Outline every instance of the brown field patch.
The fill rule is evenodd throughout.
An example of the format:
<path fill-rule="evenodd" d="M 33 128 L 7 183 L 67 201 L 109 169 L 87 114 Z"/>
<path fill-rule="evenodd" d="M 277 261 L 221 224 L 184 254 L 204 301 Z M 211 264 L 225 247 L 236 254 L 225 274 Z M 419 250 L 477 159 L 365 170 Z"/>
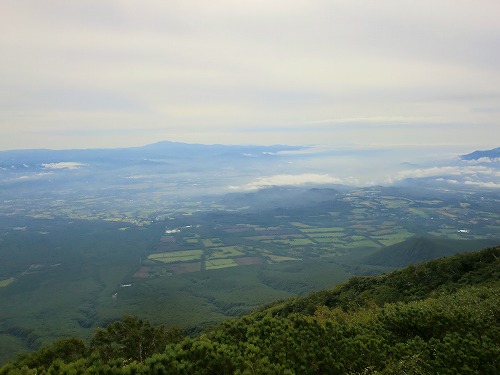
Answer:
<path fill-rule="evenodd" d="M 143 266 L 135 273 L 134 273 L 133 277 L 138 278 L 147 278 L 149 275 L 150 267 L 148 266 Z"/>
<path fill-rule="evenodd" d="M 184 273 L 197 272 L 201 270 L 201 262 L 189 262 L 185 263 L 181 263 L 173 264 L 167 267 L 167 269 L 171 272 L 175 274 L 180 274 Z"/>

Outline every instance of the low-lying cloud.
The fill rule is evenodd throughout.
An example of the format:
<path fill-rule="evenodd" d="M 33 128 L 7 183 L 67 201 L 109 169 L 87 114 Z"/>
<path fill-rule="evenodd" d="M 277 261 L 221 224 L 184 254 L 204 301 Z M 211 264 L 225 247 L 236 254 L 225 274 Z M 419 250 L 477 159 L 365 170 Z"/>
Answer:
<path fill-rule="evenodd" d="M 42 164 L 42 167 L 46 169 L 67 169 L 71 170 L 78 169 L 81 167 L 86 166 L 86 164 L 75 162 L 61 162 L 57 163 L 46 163 Z"/>
<path fill-rule="evenodd" d="M 325 174 L 300 174 L 298 175 L 283 174 L 277 175 L 260 177 L 253 181 L 244 185 L 238 186 L 230 186 L 230 190 L 257 190 L 274 186 L 297 186 L 304 185 L 338 184 L 346 182 L 341 179 Z"/>
<path fill-rule="evenodd" d="M 443 167 L 434 167 L 402 171 L 397 173 L 396 179 L 400 180 L 408 178 L 421 178 L 437 176 L 456 176 L 485 175 L 497 177 L 500 177 L 500 172 L 495 170 L 495 169 L 484 166 L 445 166 Z"/>

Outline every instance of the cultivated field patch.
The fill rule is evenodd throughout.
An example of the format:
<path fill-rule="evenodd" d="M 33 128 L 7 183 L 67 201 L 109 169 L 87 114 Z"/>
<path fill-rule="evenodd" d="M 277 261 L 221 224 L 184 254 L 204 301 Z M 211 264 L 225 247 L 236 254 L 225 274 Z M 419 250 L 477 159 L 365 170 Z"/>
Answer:
<path fill-rule="evenodd" d="M 167 267 L 168 270 L 173 273 L 176 274 L 188 273 L 197 272 L 201 270 L 201 262 L 186 262 L 184 263 L 178 263 L 172 264 Z"/>
<path fill-rule="evenodd" d="M 321 244 L 328 243 L 336 244 L 339 243 L 343 243 L 345 242 L 341 239 L 333 237 L 314 237 L 314 241 L 318 243 L 323 243 Z"/>
<path fill-rule="evenodd" d="M 302 260 L 301 258 L 297 258 L 285 256 L 275 255 L 269 254 L 265 254 L 267 258 L 269 258 L 272 264 L 273 263 L 279 263 L 287 261 L 298 261 Z"/>
<path fill-rule="evenodd" d="M 222 241 L 218 238 L 210 238 L 206 239 L 202 239 L 203 246 L 208 247 L 218 247 L 223 245 Z"/>
<path fill-rule="evenodd" d="M 224 246 L 222 247 L 218 247 L 212 250 L 210 258 L 220 258 L 235 257 L 244 254 L 240 249 L 238 246 Z"/>
<path fill-rule="evenodd" d="M 315 228 L 300 229 L 301 232 L 306 233 L 311 233 L 330 232 L 340 232 L 344 230 L 344 228 L 338 227 L 313 227 Z"/>
<path fill-rule="evenodd" d="M 0 287 L 5 287 L 9 285 L 13 282 L 14 282 L 15 279 L 11 277 L 12 278 L 3 279 L 5 280 L 0 280 Z"/>
<path fill-rule="evenodd" d="M 205 262 L 205 266 L 207 270 L 212 269 L 218 269 L 222 268 L 238 266 L 234 259 L 230 258 L 225 258 L 221 259 L 212 259 L 208 260 Z"/>
<path fill-rule="evenodd" d="M 185 251 L 166 252 L 160 253 L 155 253 L 148 256 L 148 259 L 161 262 L 168 263 L 180 262 L 193 260 L 200 259 L 203 253 L 203 250 L 187 250 Z"/>
<path fill-rule="evenodd" d="M 311 226 L 307 224 L 299 222 L 290 222 L 291 225 L 301 228 L 311 228 Z"/>
<path fill-rule="evenodd" d="M 140 278 L 145 278 L 149 277 L 150 266 L 141 266 L 137 272 L 135 273 L 134 273 L 133 277 Z"/>
<path fill-rule="evenodd" d="M 297 239 L 274 240 L 267 240 L 262 242 L 264 242 L 274 244 L 280 244 L 294 246 L 299 246 L 311 244 L 314 244 L 314 242 L 307 238 L 299 238 Z"/>
<path fill-rule="evenodd" d="M 257 241 L 268 240 L 272 240 L 276 239 L 277 240 L 291 238 L 304 238 L 304 234 L 287 234 L 285 235 L 273 235 L 259 236 L 243 237 L 246 239 Z"/>
<path fill-rule="evenodd" d="M 258 257 L 242 257 L 238 258 L 235 258 L 234 260 L 239 266 L 250 265 L 259 265 L 263 263 L 263 262 L 262 258 Z"/>
<path fill-rule="evenodd" d="M 308 233 L 307 236 L 314 239 L 315 240 L 318 238 L 335 238 L 344 237 L 345 235 L 345 233 L 341 232 L 321 232 L 319 233 Z"/>

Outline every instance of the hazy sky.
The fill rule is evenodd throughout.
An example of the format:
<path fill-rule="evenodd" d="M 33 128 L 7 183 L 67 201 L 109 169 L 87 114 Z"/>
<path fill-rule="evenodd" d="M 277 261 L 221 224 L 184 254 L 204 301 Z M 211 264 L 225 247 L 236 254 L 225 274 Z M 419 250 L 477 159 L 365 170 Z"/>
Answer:
<path fill-rule="evenodd" d="M 1 0 L 0 8 L 0 149 L 29 148 L 79 148 L 141 145 L 162 140 L 204 143 L 259 144 L 395 145 L 408 144 L 456 144 L 474 148 L 499 146 L 500 90 L 500 1 L 496 0 L 341 0 L 133 0 Z"/>

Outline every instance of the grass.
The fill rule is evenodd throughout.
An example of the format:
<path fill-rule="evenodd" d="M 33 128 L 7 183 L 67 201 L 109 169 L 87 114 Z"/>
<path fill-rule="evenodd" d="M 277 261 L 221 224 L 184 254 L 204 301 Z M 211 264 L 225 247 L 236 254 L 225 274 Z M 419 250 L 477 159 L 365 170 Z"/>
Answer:
<path fill-rule="evenodd" d="M 381 237 L 385 236 L 389 236 L 394 233 L 395 233 L 393 229 L 384 229 L 380 230 L 374 231 L 370 233 L 373 236 L 379 236 Z"/>
<path fill-rule="evenodd" d="M 313 227 L 309 225 L 304 223 L 298 222 L 290 222 L 291 225 L 302 228 L 310 228 Z"/>
<path fill-rule="evenodd" d="M 218 247 L 223 245 L 221 240 L 217 238 L 211 238 L 207 239 L 202 239 L 203 246 L 208 247 Z"/>
<path fill-rule="evenodd" d="M 210 259 L 215 258 L 223 258 L 239 256 L 245 254 L 241 251 L 240 251 L 238 246 L 225 246 L 223 247 L 218 247 L 213 250 L 212 250 L 211 254 Z"/>
<path fill-rule="evenodd" d="M 338 238 L 332 237 L 315 237 L 314 240 L 315 242 L 322 243 L 330 243 L 334 244 L 339 243 L 344 243 L 344 241 Z"/>
<path fill-rule="evenodd" d="M 408 205 L 408 203 L 407 201 L 396 198 L 395 199 L 387 200 L 385 199 L 380 201 L 380 203 L 384 205 L 385 207 L 393 209 L 396 208 L 400 208 L 404 207 Z"/>
<path fill-rule="evenodd" d="M 371 238 L 374 240 L 379 242 L 385 246 L 393 245 L 394 244 L 402 241 L 414 235 L 408 232 L 398 232 L 389 235 L 379 236 L 372 236 Z"/>
<path fill-rule="evenodd" d="M 159 253 L 155 253 L 148 256 L 148 259 L 162 262 L 167 263 L 171 263 L 185 261 L 199 260 L 204 252 L 201 250 L 187 250 L 185 251 L 167 252 Z"/>
<path fill-rule="evenodd" d="M 257 236 L 245 237 L 245 239 L 254 240 L 252 241 L 272 240 L 276 239 L 277 240 L 291 238 L 304 238 L 304 235 L 300 234 L 287 234 L 285 235 L 275 235 L 261 236 Z"/>
<path fill-rule="evenodd" d="M 441 215 L 445 216 L 449 218 L 453 218 L 453 219 L 457 217 L 458 216 L 454 213 L 448 212 L 448 208 L 443 208 L 445 209 L 440 209 L 436 211 Z"/>
<path fill-rule="evenodd" d="M 168 270 L 175 274 L 189 273 L 201 271 L 201 262 L 185 262 L 183 263 L 177 263 L 173 264 L 168 267 Z"/>
<path fill-rule="evenodd" d="M 302 260 L 300 258 L 296 258 L 284 256 L 273 255 L 269 254 L 265 254 L 266 256 L 266 257 L 270 258 L 271 261 L 274 262 L 278 263 L 288 261 L 298 261 Z"/>
<path fill-rule="evenodd" d="M 456 229 L 439 229 L 439 230 L 432 232 L 429 233 L 436 236 L 444 237 L 452 239 L 459 239 L 463 238 L 457 231 Z"/>
<path fill-rule="evenodd" d="M 375 241 L 376 240 L 385 246 L 389 246 L 400 242 L 402 242 L 397 239 L 392 238 L 378 238 L 374 237 Z"/>
<path fill-rule="evenodd" d="M 341 232 L 321 232 L 319 233 L 313 233 L 307 234 L 307 236 L 314 239 L 315 240 L 318 238 L 336 238 L 345 236 L 345 233 Z"/>
<path fill-rule="evenodd" d="M 385 234 L 381 236 L 371 236 L 372 239 L 379 242 L 384 245 L 387 246 L 400 242 L 404 240 L 413 236 L 414 234 L 411 233 L 406 230 L 407 229 L 402 229 L 402 228 L 397 231 L 392 231 L 391 233 Z M 385 231 L 383 232 L 375 232 L 378 233 L 386 233 Z"/>
<path fill-rule="evenodd" d="M 9 285 L 13 282 L 14 282 L 15 279 L 12 277 L 2 280 L 0 280 L 0 287 L 5 287 Z"/>
<path fill-rule="evenodd" d="M 323 227 L 314 227 L 316 228 L 300 229 L 302 233 L 311 233 L 330 232 L 340 232 L 344 230 L 344 228 L 338 227 L 329 227 L 331 228 Z"/>
<path fill-rule="evenodd" d="M 358 241 L 346 242 L 344 245 L 345 248 L 349 248 L 368 247 L 379 247 L 379 245 L 374 242 L 370 240 L 367 239 L 365 240 Z"/>
<path fill-rule="evenodd" d="M 354 242 L 360 241 L 365 239 L 365 237 L 364 236 L 354 235 L 349 237 L 351 241 L 356 241 Z"/>
<path fill-rule="evenodd" d="M 422 203 L 423 203 L 431 205 L 441 204 L 444 201 L 438 200 L 423 200 Z"/>
<path fill-rule="evenodd" d="M 224 258 L 222 259 L 212 259 L 208 260 L 205 262 L 206 268 L 207 270 L 212 269 L 217 269 L 231 267 L 238 266 L 238 264 L 232 259 L 228 258 Z"/>
<path fill-rule="evenodd" d="M 429 215 L 422 210 L 421 209 L 413 208 L 409 208 L 409 212 L 414 215 L 418 216 L 422 218 L 427 219 L 429 218 Z"/>
<path fill-rule="evenodd" d="M 314 244 L 314 242 L 307 238 L 300 238 L 298 239 L 275 240 L 268 240 L 263 242 L 274 244 L 281 244 L 293 246 L 299 246 L 311 244 Z"/>

